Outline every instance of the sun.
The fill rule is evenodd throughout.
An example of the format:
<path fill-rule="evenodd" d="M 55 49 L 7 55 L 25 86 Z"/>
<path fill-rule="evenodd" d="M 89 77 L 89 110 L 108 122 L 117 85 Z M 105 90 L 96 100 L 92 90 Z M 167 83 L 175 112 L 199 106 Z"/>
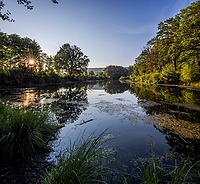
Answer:
<path fill-rule="evenodd" d="M 31 58 L 30 60 L 29 58 L 29 65 L 34 65 L 35 64 L 35 60 Z"/>

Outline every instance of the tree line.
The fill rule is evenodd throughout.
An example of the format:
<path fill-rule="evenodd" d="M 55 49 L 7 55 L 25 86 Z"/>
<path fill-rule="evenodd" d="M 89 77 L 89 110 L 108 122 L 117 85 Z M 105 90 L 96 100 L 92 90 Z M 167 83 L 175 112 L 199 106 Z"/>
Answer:
<path fill-rule="evenodd" d="M 9 85 L 16 85 L 33 83 L 37 84 L 50 83 L 57 83 L 63 81 L 65 82 L 70 81 L 75 81 L 107 79 L 118 79 L 122 76 L 126 76 L 130 74 L 131 68 L 127 68 L 120 66 L 110 65 L 105 67 L 103 72 L 96 74 L 92 71 L 88 72 L 88 65 L 90 60 L 81 50 L 78 46 L 67 43 L 62 45 L 58 51 L 55 56 L 50 56 L 42 51 L 41 46 L 36 41 L 26 37 L 23 38 L 16 34 L 7 34 L 3 32 L 0 32 L 0 86 Z"/>
<path fill-rule="evenodd" d="M 26 83 L 39 83 L 58 82 L 63 78 L 75 79 L 87 75 L 87 67 L 90 60 L 89 60 L 88 56 L 84 55 L 80 48 L 74 45 L 67 44 L 63 44 L 58 51 L 55 56 L 50 56 L 43 52 L 40 45 L 36 41 L 31 39 L 27 37 L 23 38 L 16 34 L 7 34 L 0 31 L 0 85 L 14 85 Z"/>
<path fill-rule="evenodd" d="M 158 24 L 158 30 L 155 37 L 148 41 L 146 45 L 143 49 L 140 55 L 135 59 L 135 63 L 133 67 L 133 71 L 131 77 L 133 81 L 141 82 L 156 83 L 162 83 L 185 84 L 198 83 L 200 79 L 200 1 L 198 0 L 186 8 L 179 11 L 179 13 L 172 18 L 170 18 Z"/>

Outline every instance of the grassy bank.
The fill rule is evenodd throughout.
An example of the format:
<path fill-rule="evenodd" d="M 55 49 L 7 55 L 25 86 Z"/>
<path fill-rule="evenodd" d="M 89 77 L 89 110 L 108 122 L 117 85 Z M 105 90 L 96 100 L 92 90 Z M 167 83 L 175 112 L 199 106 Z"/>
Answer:
<path fill-rule="evenodd" d="M 92 133 L 86 140 L 82 137 L 73 143 L 67 151 L 63 154 L 61 156 L 55 168 L 54 168 L 44 177 L 43 184 L 62 184 L 60 183 L 74 184 L 83 183 L 81 184 L 98 183 L 106 183 L 107 177 L 107 163 L 105 157 L 105 150 L 102 145 L 102 140 L 103 134 L 97 137 L 96 138 Z"/>

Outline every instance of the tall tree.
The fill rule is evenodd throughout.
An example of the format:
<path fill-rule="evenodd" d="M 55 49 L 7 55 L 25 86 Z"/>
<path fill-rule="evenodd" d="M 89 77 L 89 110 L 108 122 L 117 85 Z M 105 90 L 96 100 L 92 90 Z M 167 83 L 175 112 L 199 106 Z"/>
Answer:
<path fill-rule="evenodd" d="M 54 61 L 55 59 L 55 67 L 58 72 L 58 73 L 65 74 L 72 78 L 73 78 L 77 75 L 80 76 L 87 72 L 87 67 L 90 60 L 89 61 L 88 56 L 84 55 L 80 48 L 75 45 L 71 45 L 67 43 L 67 44 L 62 45 L 62 46 L 55 56 Z"/>
<path fill-rule="evenodd" d="M 148 42 L 147 41 L 147 45 L 142 52 L 136 59 L 134 64 L 132 78 L 138 80 L 148 81 L 148 78 L 152 77 L 154 73 L 161 82 L 177 82 L 181 81 L 184 83 L 198 82 L 200 79 L 200 0 L 198 0 L 186 8 L 181 10 L 174 18 L 170 18 L 158 24 L 158 30 L 155 37 Z"/>

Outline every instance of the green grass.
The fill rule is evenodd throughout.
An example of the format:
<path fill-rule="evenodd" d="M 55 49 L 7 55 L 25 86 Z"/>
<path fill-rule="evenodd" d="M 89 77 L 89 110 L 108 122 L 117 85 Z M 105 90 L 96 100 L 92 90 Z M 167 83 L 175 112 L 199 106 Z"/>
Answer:
<path fill-rule="evenodd" d="M 184 184 L 195 183 L 194 181 L 193 183 L 192 173 L 194 170 L 196 165 L 199 164 L 199 161 L 192 165 L 193 166 L 190 165 L 188 160 L 183 161 L 178 164 L 177 165 L 176 161 L 174 166 L 168 165 L 166 165 L 162 163 L 160 163 L 162 165 L 159 165 L 159 161 L 158 162 L 155 158 L 155 153 L 153 153 L 150 162 L 146 165 L 144 162 L 139 168 L 139 174 L 138 172 L 139 177 L 138 178 L 142 183 L 147 184 L 158 184 L 162 183 L 177 184 Z"/>
<path fill-rule="evenodd" d="M 141 172 L 143 182 L 146 184 L 157 184 L 159 183 L 159 179 L 160 169 L 161 168 L 157 167 L 155 160 L 155 154 L 152 154 L 152 158 L 151 161 L 148 166 L 144 168 Z"/>
<path fill-rule="evenodd" d="M 1 150 L 0 155 L 0 162 L 5 161 L 28 161 L 32 159 L 37 153 L 41 152 L 45 152 L 50 149 L 48 145 L 49 139 L 53 137 L 60 127 L 59 125 L 53 124 L 47 122 L 48 112 L 39 112 L 23 109 L 19 109 L 6 105 L 1 104 L 0 107 L 0 146 Z"/>
<path fill-rule="evenodd" d="M 85 140 L 82 139 L 82 137 L 76 141 L 71 145 L 69 150 L 64 154 L 61 157 L 58 162 L 58 163 L 55 168 L 54 168 L 44 177 L 43 184 L 75 184 L 106 183 L 106 180 L 107 162 L 105 162 L 105 156 L 104 151 L 106 150 L 102 147 L 103 141 L 102 142 L 103 134 L 99 135 L 101 136 L 95 137 L 91 135 Z"/>

